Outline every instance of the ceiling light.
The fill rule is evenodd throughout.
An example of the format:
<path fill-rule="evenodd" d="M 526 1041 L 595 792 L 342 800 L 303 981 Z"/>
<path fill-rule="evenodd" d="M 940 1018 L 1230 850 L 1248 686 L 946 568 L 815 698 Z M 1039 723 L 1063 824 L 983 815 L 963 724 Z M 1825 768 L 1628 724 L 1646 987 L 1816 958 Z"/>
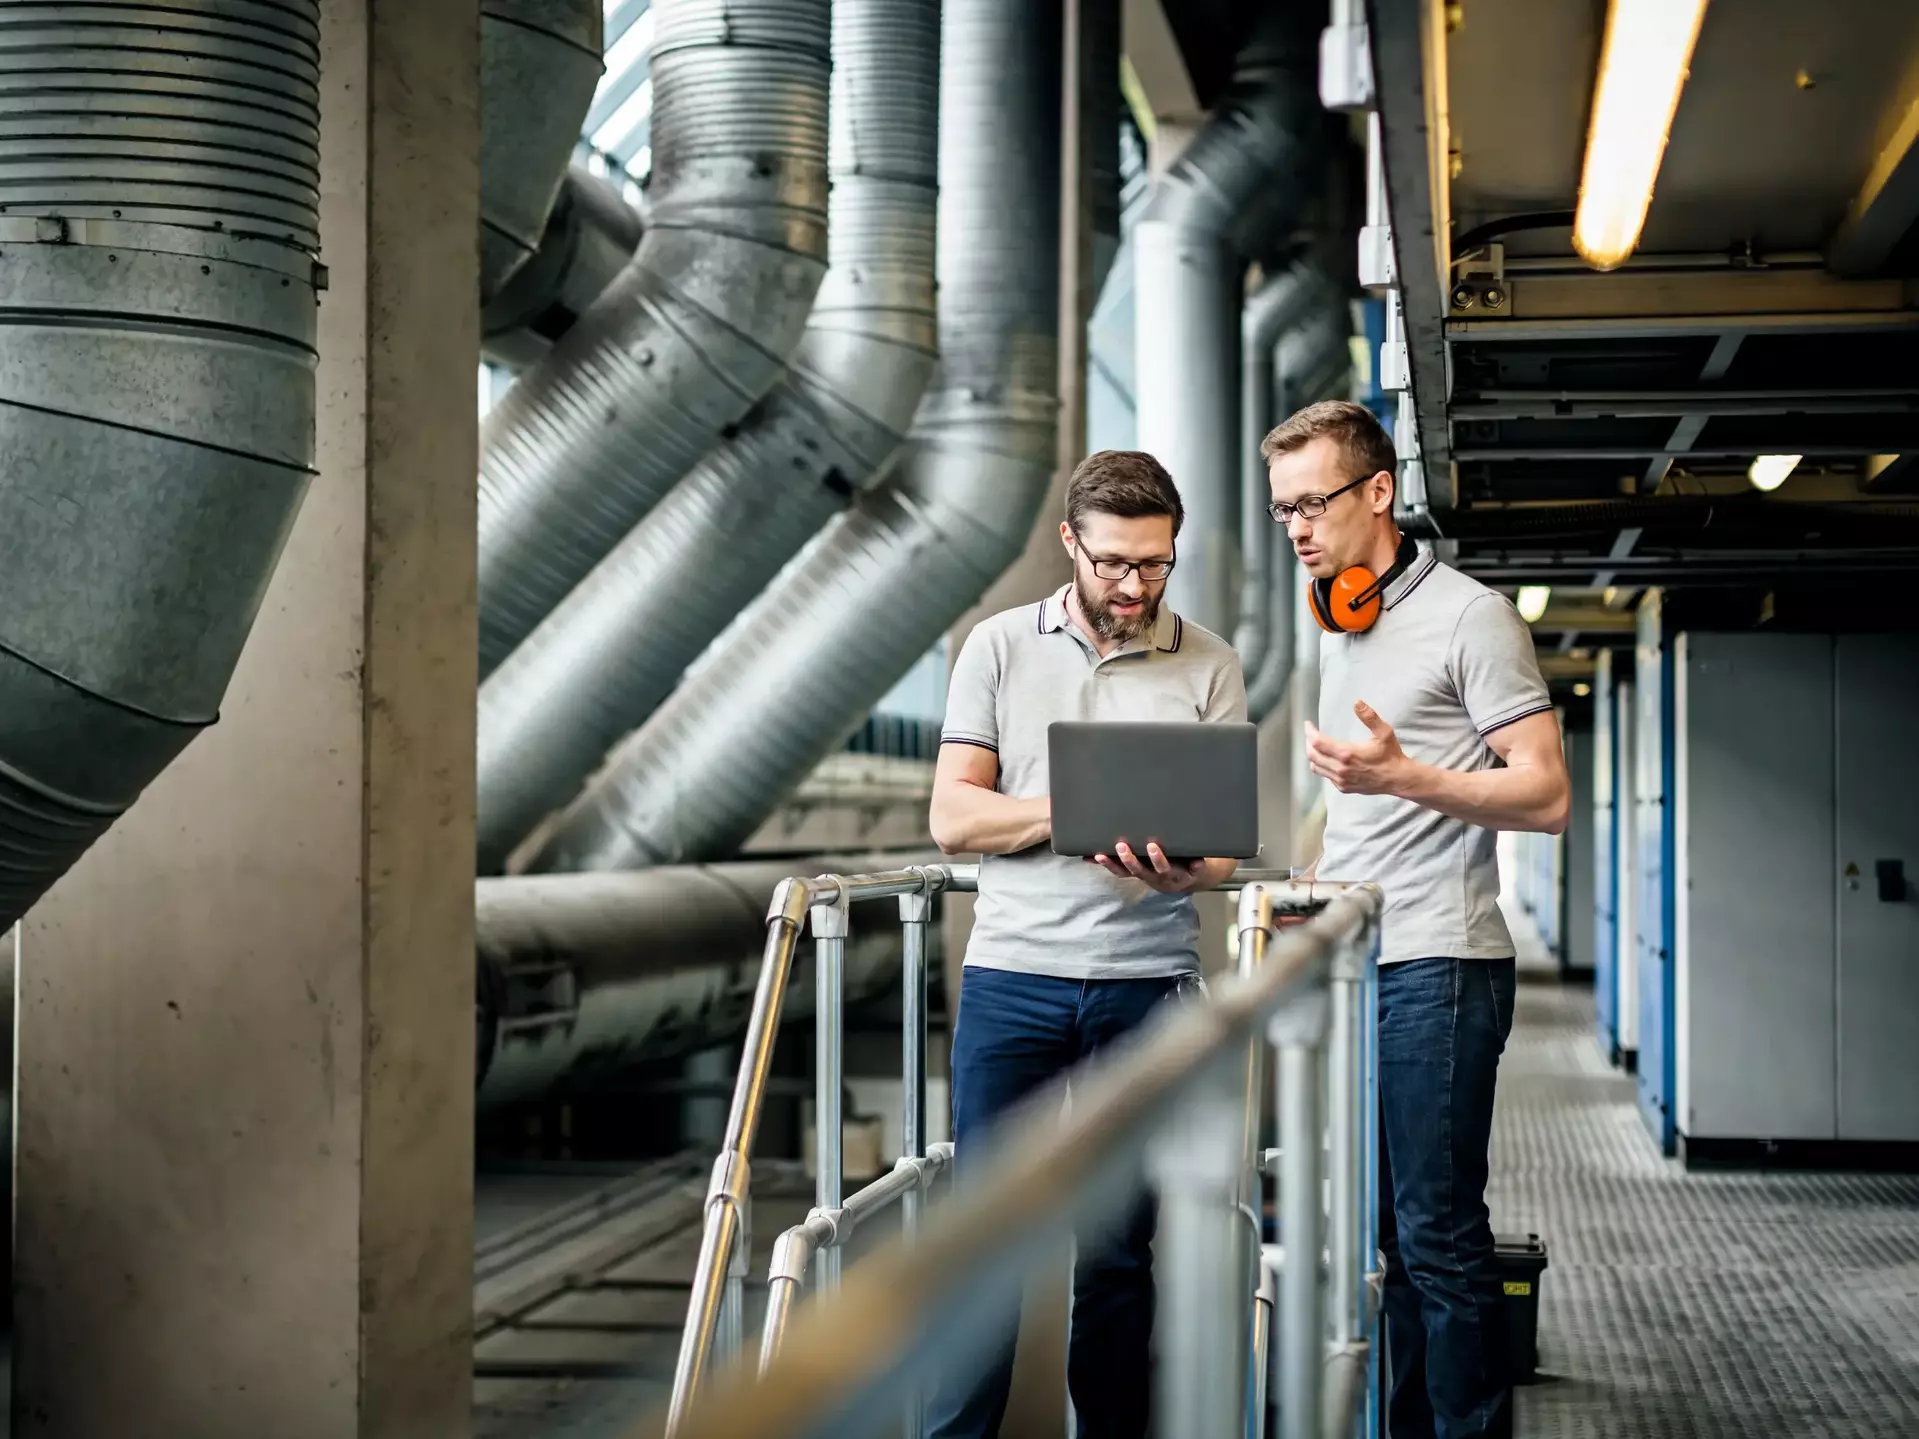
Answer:
<path fill-rule="evenodd" d="M 1573 691 L 1576 697 L 1586 697 L 1591 694 L 1592 688 L 1590 684 L 1584 681 L 1576 683 L 1573 687 Z"/>
<path fill-rule="evenodd" d="M 1530 624 L 1538 621 L 1543 615 L 1547 607 L 1551 592 L 1550 587 L 1542 585 L 1520 586 L 1515 602 L 1520 615 Z"/>
<path fill-rule="evenodd" d="M 1706 0 L 1610 0 L 1604 44 L 1595 88 L 1573 237 L 1574 247 L 1595 269 L 1610 270 L 1623 262 L 1638 244 L 1706 5 Z"/>
<path fill-rule="evenodd" d="M 1749 480 L 1754 487 L 1762 491 L 1776 490 L 1794 470 L 1803 457 L 1799 455 L 1761 455 L 1754 459 L 1748 471 Z"/>

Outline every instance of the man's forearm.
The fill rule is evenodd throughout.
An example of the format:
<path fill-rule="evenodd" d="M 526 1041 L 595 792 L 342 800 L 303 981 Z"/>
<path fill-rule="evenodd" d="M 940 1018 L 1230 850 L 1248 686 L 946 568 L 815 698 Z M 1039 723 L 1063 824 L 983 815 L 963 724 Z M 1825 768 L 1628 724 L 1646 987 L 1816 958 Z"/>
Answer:
<path fill-rule="evenodd" d="M 1051 838 L 1050 798 L 1015 798 L 972 784 L 959 784 L 935 795 L 930 818 L 933 839 L 945 853 L 1012 854 L 1035 846 Z"/>
<path fill-rule="evenodd" d="M 1398 797 L 1456 819 L 1488 830 L 1560 833 L 1567 823 L 1569 798 L 1563 779 L 1548 770 L 1524 766 L 1471 771 L 1450 770 L 1407 759 L 1403 776 L 1392 790 Z"/>

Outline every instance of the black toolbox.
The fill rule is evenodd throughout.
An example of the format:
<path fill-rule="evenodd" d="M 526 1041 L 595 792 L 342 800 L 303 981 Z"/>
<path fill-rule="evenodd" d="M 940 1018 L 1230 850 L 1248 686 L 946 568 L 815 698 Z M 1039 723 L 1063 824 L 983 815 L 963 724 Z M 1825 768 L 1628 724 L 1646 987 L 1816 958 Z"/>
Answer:
<path fill-rule="evenodd" d="M 1535 1376 L 1538 1363 L 1538 1294 L 1541 1275 L 1548 1265 L 1547 1247 L 1536 1233 L 1522 1237 L 1495 1235 L 1495 1262 L 1501 1278 L 1509 1332 L 1510 1373 L 1513 1384 L 1530 1383 Z"/>

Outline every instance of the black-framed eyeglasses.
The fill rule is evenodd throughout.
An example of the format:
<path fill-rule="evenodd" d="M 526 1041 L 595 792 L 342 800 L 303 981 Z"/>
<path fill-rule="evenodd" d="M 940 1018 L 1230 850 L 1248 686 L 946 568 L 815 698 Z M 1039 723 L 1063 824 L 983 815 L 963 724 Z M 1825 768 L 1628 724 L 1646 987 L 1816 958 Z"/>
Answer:
<path fill-rule="evenodd" d="M 1330 501 L 1354 489 L 1374 477 L 1369 474 L 1352 481 L 1329 494 L 1302 496 L 1297 502 L 1291 503 L 1275 501 L 1268 504 L 1267 511 L 1274 521 L 1281 524 L 1287 524 L 1295 514 L 1310 520 L 1323 515 Z"/>
<path fill-rule="evenodd" d="M 1176 558 L 1135 562 L 1093 556 L 1085 550 L 1083 539 L 1075 529 L 1074 537 L 1080 552 L 1085 555 L 1094 573 L 1098 578 L 1111 582 L 1123 581 L 1136 570 L 1142 580 L 1148 583 L 1162 582 L 1169 577 L 1176 564 Z"/>

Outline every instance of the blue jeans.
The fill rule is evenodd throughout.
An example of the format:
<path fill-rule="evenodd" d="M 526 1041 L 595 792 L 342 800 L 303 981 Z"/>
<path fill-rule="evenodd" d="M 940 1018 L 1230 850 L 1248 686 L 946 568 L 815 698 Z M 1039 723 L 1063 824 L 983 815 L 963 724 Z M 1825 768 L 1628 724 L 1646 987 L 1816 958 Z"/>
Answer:
<path fill-rule="evenodd" d="M 956 1173 L 962 1183 L 993 1120 L 1047 1082 L 1139 1025 L 1161 1000 L 1181 988 L 1179 977 L 1129 980 L 1066 980 L 971 967 L 965 968 L 951 1060 Z M 1076 1261 L 1067 1377 L 1082 1439 L 1144 1439 L 1149 1421 L 1154 1289 L 1150 1265 L 1156 1212 L 1144 1196 L 1118 1230 L 1081 1240 Z M 1013 1370 L 1016 1330 L 1009 1327 L 981 1369 L 945 1374 L 927 1403 L 928 1433 L 940 1439 L 988 1439 L 997 1434 L 1006 1408 Z"/>
<path fill-rule="evenodd" d="M 1497 1064 L 1511 1029 L 1515 991 L 1514 961 L 1429 958 L 1383 966 L 1379 972 L 1379 1028 L 1381 1248 L 1386 1257 L 1385 1317 L 1391 1374 L 1389 1413 L 1391 1439 L 1462 1439 L 1511 1434 L 1510 1384 L 1503 1294 L 1485 1199 Z"/>

